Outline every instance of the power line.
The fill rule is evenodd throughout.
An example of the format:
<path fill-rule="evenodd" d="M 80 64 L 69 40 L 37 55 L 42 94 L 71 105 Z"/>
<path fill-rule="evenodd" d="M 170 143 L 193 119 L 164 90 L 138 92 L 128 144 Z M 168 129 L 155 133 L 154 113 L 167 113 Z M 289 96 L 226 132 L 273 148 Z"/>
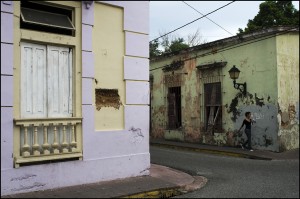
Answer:
<path fill-rule="evenodd" d="M 270 35 L 270 36 L 263 37 L 262 39 L 255 40 L 251 42 L 245 43 L 237 46 L 229 47 L 230 48 L 226 47 L 225 47 L 218 49 L 218 52 L 216 53 L 222 52 L 236 48 L 247 45 L 257 42 L 261 41 L 277 36 L 285 34 L 291 30 L 295 29 L 295 27 L 291 27 L 293 28 L 290 28 L 281 32 L 275 32 L 275 33 Z M 213 52 L 208 52 L 206 53 L 200 54 L 193 57 L 182 60 L 180 61 L 187 61 L 198 58 L 198 57 L 205 56 L 211 54 L 213 54 Z M 165 66 L 160 66 L 162 67 L 159 67 L 149 70 L 150 71 L 156 70 L 164 67 Z M 256 37 L 255 39 L 257 39 Z"/>
<path fill-rule="evenodd" d="M 234 1 L 231 2 L 211 12 L 207 14 L 202 16 L 202 17 L 196 19 L 180 27 L 175 29 L 175 30 L 169 32 L 157 38 L 150 41 L 151 42 L 156 40 L 167 35 L 180 29 L 190 24 L 195 22 L 196 21 L 205 17 L 223 8 L 234 2 Z"/>
<path fill-rule="evenodd" d="M 223 29 L 224 30 L 228 33 L 233 36 L 233 34 L 232 33 L 228 31 L 224 28 L 209 18 L 207 16 L 206 18 L 216 25 Z M 191 8 L 202 15 L 203 16 L 205 15 L 203 14 L 199 11 L 184 1 L 181 1 Z"/>

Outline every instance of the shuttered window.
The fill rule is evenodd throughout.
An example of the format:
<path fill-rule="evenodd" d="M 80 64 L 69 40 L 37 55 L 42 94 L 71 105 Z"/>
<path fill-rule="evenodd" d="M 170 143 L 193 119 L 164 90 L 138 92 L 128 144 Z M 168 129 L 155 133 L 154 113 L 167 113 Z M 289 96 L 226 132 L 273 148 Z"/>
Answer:
<path fill-rule="evenodd" d="M 27 43 L 21 43 L 21 118 L 28 118 L 51 117 L 72 117 L 72 49 L 64 47 L 49 46 Z"/>
<path fill-rule="evenodd" d="M 171 129 L 176 129 L 180 127 L 181 127 L 181 87 L 170 87 L 168 91 L 168 128 Z"/>
<path fill-rule="evenodd" d="M 206 131 L 211 133 L 212 134 L 215 132 L 222 132 L 222 115 L 221 96 L 221 84 L 222 83 L 219 82 L 215 83 L 209 83 L 204 85 L 205 97 L 206 126 Z"/>

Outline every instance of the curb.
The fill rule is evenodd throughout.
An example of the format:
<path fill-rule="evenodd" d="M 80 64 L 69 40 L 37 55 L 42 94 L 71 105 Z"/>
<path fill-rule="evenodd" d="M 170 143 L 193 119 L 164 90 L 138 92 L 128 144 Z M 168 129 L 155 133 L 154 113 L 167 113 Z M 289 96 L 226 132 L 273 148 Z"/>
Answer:
<path fill-rule="evenodd" d="M 184 194 L 185 193 L 180 190 L 182 188 L 180 187 L 175 187 L 171 188 L 157 189 L 151 191 L 143 192 L 138 193 L 127 196 L 116 197 L 119 198 L 168 198 Z"/>
<path fill-rule="evenodd" d="M 170 188 L 156 189 L 151 191 L 143 192 L 121 197 L 119 198 L 168 198 L 185 194 L 199 189 L 206 185 L 207 181 L 208 181 L 207 178 L 206 178 L 202 176 L 193 176 L 194 180 L 193 183 L 186 185 L 182 186 L 178 186 Z"/>
<path fill-rule="evenodd" d="M 173 146 L 175 145 L 157 143 L 150 142 L 150 145 L 161 147 L 170 148 L 180 150 L 190 151 L 206 153 L 211 154 L 216 154 L 229 156 L 234 157 L 245 158 L 249 159 L 266 160 L 272 160 L 272 158 L 259 157 L 259 156 L 245 154 L 239 153 L 222 151 L 218 150 L 210 149 L 203 149 L 191 147 L 181 146 Z"/>
<path fill-rule="evenodd" d="M 208 180 L 206 177 L 202 176 L 193 176 L 194 178 L 194 182 L 185 186 L 184 188 L 184 192 L 190 192 L 200 189 L 205 186 Z"/>

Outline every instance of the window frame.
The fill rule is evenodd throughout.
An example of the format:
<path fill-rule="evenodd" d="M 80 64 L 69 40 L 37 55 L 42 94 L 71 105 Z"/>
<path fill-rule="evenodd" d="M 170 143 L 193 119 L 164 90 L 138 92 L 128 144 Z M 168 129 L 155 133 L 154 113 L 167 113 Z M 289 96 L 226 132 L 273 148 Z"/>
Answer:
<path fill-rule="evenodd" d="M 30 24 L 35 24 L 43 26 L 49 26 L 54 28 L 58 28 L 71 30 L 75 30 L 75 26 L 74 25 L 70 19 L 67 15 L 65 15 L 54 13 L 43 11 L 38 10 L 30 8 L 21 8 L 21 17 L 23 21 L 24 22 Z M 48 13 L 46 14 L 50 13 L 48 14 L 53 15 L 65 16 L 67 20 L 70 24 L 72 27 L 73 28 L 65 27 L 66 26 L 53 25 L 45 23 L 36 22 L 32 20 L 31 21 L 24 18 L 27 18 L 24 16 L 24 12 L 22 12 L 22 9 L 25 9 L 34 11 L 42 13 Z"/>
<path fill-rule="evenodd" d="M 74 74 L 75 66 L 73 62 L 73 53 L 74 49 L 70 47 L 62 45 L 43 44 L 26 42 L 21 41 L 20 45 L 21 53 L 21 79 L 20 84 L 21 82 L 20 89 L 20 106 L 21 104 L 20 117 L 23 118 L 61 118 L 74 117 L 74 93 L 73 89 L 74 85 Z M 26 104 L 24 104 L 24 96 L 29 94 L 26 86 L 28 79 L 24 80 L 28 76 L 24 74 L 24 69 L 23 60 L 24 56 L 22 51 L 26 46 L 30 46 L 34 48 L 40 47 L 45 49 L 44 73 L 42 78 L 45 85 L 44 86 L 44 106 L 43 106 L 45 113 L 41 115 L 34 112 L 33 108 L 38 106 L 32 102 L 32 113 L 26 113 Z M 60 53 L 64 49 L 69 51 L 68 57 L 67 68 L 58 68 L 63 66 L 59 63 L 57 69 L 58 71 L 57 75 L 61 76 L 61 70 L 67 70 L 67 78 L 63 77 L 63 84 L 64 87 L 66 82 L 68 82 L 68 90 L 69 94 L 68 99 L 68 113 L 64 113 L 58 112 L 60 113 L 55 114 L 50 106 L 50 94 L 56 91 L 49 91 L 50 85 L 51 80 L 54 81 L 50 73 L 51 66 L 50 59 L 50 49 L 57 49 Z M 59 87 L 57 93 L 61 99 L 61 94 L 63 88 Z M 65 101 L 64 98 L 58 102 L 60 107 Z M 31 97 L 34 100 L 34 93 L 32 90 Z M 33 58 L 32 64 L 32 68 L 35 67 Z M 58 62 L 60 61 L 61 57 L 58 57 Z M 34 72 L 31 68 L 33 77 Z M 61 77 L 57 77 L 58 80 Z M 68 79 L 66 81 L 64 79 Z"/>
<path fill-rule="evenodd" d="M 167 101 L 168 105 L 167 113 L 168 121 L 168 129 L 177 129 L 181 127 L 182 127 L 182 120 L 181 101 L 181 86 L 176 86 L 178 87 L 168 87 Z M 171 100 L 173 100 L 175 101 L 171 103 Z M 173 116 L 173 120 L 172 118 Z"/>
<path fill-rule="evenodd" d="M 20 4 L 20 29 L 24 29 L 34 31 L 38 31 L 62 35 L 71 36 L 75 37 L 76 26 L 75 17 L 75 11 L 73 7 L 69 7 L 64 5 L 53 4 L 49 2 L 26 1 L 21 1 Z M 55 15 L 61 15 L 66 16 L 67 19 L 70 23 L 73 28 L 72 29 L 64 27 L 56 26 L 50 25 L 52 24 L 47 24 L 32 22 L 28 22 L 24 17 L 22 11 L 23 8 L 27 9 L 31 9 L 36 11 L 39 12 L 49 13 Z"/>
<path fill-rule="evenodd" d="M 204 108 L 205 122 L 205 131 L 213 133 L 217 131 L 218 132 L 222 132 L 222 99 L 221 82 L 215 82 L 211 83 L 205 83 L 204 86 L 204 104 L 205 110 Z M 213 125 L 211 129 L 209 125 L 209 120 L 213 120 Z M 211 99 L 213 98 L 213 92 L 215 88 L 215 99 Z M 212 113 L 209 111 L 213 111 Z"/>

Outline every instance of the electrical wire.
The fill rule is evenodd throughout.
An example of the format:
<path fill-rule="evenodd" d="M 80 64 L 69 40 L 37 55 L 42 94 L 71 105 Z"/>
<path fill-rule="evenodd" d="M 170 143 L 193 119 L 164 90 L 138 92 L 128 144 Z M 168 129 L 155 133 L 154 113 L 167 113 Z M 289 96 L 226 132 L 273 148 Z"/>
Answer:
<path fill-rule="evenodd" d="M 281 32 L 275 32 L 275 33 L 270 35 L 270 36 L 263 37 L 262 39 L 255 40 L 256 39 L 258 38 L 253 39 L 256 41 L 254 41 L 242 44 L 237 46 L 229 47 L 225 47 L 218 49 L 217 53 L 222 52 L 236 48 L 247 45 L 261 41 L 277 36 L 285 34 L 291 30 L 295 29 L 295 27 L 292 27 L 292 28 L 285 30 Z M 213 54 L 213 52 L 209 52 L 201 54 L 200 54 L 193 57 L 182 60 L 180 61 L 187 61 L 198 58 L 199 57 L 205 56 L 208 55 Z M 153 69 L 148 70 L 151 71 L 156 70 L 164 67 L 165 66 L 160 66 L 162 67 L 158 67 Z"/>
<path fill-rule="evenodd" d="M 201 17 L 194 20 L 180 27 L 175 29 L 176 30 L 173 30 L 157 38 L 150 41 L 151 42 L 152 42 L 171 33 L 172 33 L 190 24 L 194 23 L 194 22 L 203 18 L 223 8 L 229 5 L 234 2 L 236 1 L 233 1 L 229 3 L 211 12 L 206 14 Z"/>
<path fill-rule="evenodd" d="M 209 18 L 207 16 L 206 18 L 216 25 L 223 29 L 224 30 L 228 33 L 233 36 L 235 34 L 232 34 L 232 33 L 228 31 L 224 28 Z M 184 1 L 181 1 L 191 8 L 202 15 L 203 16 L 205 15 L 203 14 L 199 11 Z"/>

